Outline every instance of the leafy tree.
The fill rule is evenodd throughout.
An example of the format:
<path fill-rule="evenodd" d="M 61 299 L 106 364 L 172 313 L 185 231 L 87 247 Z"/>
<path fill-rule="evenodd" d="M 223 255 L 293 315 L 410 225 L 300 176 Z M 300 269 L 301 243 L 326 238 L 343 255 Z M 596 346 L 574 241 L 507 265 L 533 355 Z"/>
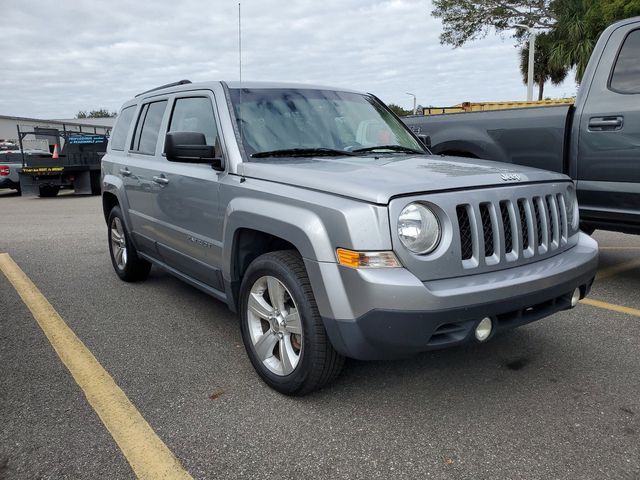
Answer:
<path fill-rule="evenodd" d="M 93 118 L 108 118 L 116 116 L 116 112 L 110 112 L 106 109 L 102 108 L 97 110 L 93 110 L 87 113 L 86 111 L 79 111 L 76 115 L 76 119 Z"/>
<path fill-rule="evenodd" d="M 538 100 L 542 100 L 544 95 L 544 86 L 547 81 L 551 81 L 554 85 L 558 85 L 564 81 L 568 73 L 568 69 L 564 65 L 552 62 L 552 54 L 554 46 L 554 39 L 552 35 L 544 33 L 537 36 L 535 45 L 534 68 L 534 83 L 538 85 Z M 527 42 L 520 52 L 520 67 L 523 78 L 523 82 L 526 84 L 528 80 L 528 67 L 529 45 Z"/>
<path fill-rule="evenodd" d="M 401 116 L 405 116 L 410 115 L 414 112 L 411 110 L 406 110 L 403 108 L 395 104 L 388 104 L 389 109 L 393 111 L 396 115 Z"/>
<path fill-rule="evenodd" d="M 563 70 L 576 69 L 576 81 L 580 82 L 599 36 L 607 26 L 618 20 L 640 15 L 640 0 L 433 0 L 434 8 L 431 15 L 442 20 L 443 32 L 440 36 L 441 43 L 459 47 L 470 41 L 482 38 L 492 31 L 500 33 L 512 31 L 512 36 L 520 43 L 524 40 L 526 30 L 515 25 L 521 24 L 545 30 L 552 45 L 550 54 L 545 57 L 545 63 L 559 72 Z"/>
<path fill-rule="evenodd" d="M 522 24 L 538 28 L 550 28 L 556 23 L 551 6 L 553 0 L 434 0 L 432 15 L 442 20 L 444 30 L 440 37 L 441 43 L 459 47 L 469 41 L 483 38 L 493 29 L 498 32 L 513 30 L 513 35 L 520 40 L 525 32 L 521 29 L 514 30 L 516 24 Z"/>
<path fill-rule="evenodd" d="M 576 81 L 580 82 L 599 36 L 608 25 L 622 19 L 640 15 L 640 0 L 555 0 L 553 9 L 558 20 L 552 31 L 555 40 L 551 58 L 553 64 L 576 69 Z"/>

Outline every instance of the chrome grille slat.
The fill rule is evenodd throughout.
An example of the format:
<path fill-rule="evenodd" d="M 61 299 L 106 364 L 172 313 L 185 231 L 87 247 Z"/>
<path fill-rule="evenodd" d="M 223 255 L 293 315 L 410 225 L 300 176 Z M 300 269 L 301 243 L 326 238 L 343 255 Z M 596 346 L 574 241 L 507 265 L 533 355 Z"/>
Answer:
<path fill-rule="evenodd" d="M 561 245 L 566 244 L 568 239 L 568 227 L 566 211 L 566 205 L 564 200 L 564 196 L 561 194 L 556 194 L 556 198 L 558 206 L 558 210 L 560 214 L 562 235 L 561 240 Z"/>
<path fill-rule="evenodd" d="M 511 200 L 505 199 L 473 202 L 458 204 L 456 208 L 461 259 L 464 269 L 493 266 L 501 263 L 528 260 L 557 250 L 568 243 L 568 227 L 564 196 L 560 193 L 540 192 L 543 194 L 527 196 Z"/>
<path fill-rule="evenodd" d="M 539 253 L 546 253 L 549 249 L 549 243 L 550 239 L 549 232 L 550 225 L 547 208 L 545 203 L 542 197 L 534 197 L 535 202 L 538 207 L 539 220 L 540 228 L 540 236 L 541 240 L 537 246 L 538 250 L 536 251 Z"/>
<path fill-rule="evenodd" d="M 504 243 L 504 249 L 502 253 L 507 254 L 513 252 L 513 231 L 511 219 L 511 214 L 509 208 L 509 201 L 500 201 L 501 226 L 503 233 Z"/>

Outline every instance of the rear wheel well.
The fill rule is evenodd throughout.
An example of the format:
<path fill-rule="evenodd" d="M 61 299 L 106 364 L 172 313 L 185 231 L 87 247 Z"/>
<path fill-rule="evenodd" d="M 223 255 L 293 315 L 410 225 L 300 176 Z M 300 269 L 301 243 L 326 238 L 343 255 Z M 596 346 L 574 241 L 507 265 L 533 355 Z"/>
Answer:
<path fill-rule="evenodd" d="M 102 197 L 103 208 L 103 212 L 105 221 L 108 221 L 109 215 L 114 206 L 119 205 L 118 199 L 114 194 L 110 193 L 104 193 Z"/>
<path fill-rule="evenodd" d="M 231 261 L 231 287 L 235 306 L 237 306 L 241 281 L 251 262 L 263 254 L 275 251 L 284 250 L 293 250 L 298 251 L 296 247 L 291 243 L 284 239 L 264 232 L 246 228 L 241 228 L 235 234 Z"/>

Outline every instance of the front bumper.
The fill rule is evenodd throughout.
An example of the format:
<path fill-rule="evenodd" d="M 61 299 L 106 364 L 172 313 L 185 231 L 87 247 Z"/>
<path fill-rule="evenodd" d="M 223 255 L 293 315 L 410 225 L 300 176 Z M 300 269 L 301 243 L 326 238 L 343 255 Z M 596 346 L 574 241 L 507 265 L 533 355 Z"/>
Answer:
<path fill-rule="evenodd" d="M 423 351 L 457 345 L 474 338 L 474 327 L 483 317 L 491 317 L 494 323 L 494 333 L 537 320 L 570 307 L 571 295 L 576 288 L 580 288 L 584 297 L 588 293 L 597 269 L 598 255 L 597 242 L 580 232 L 577 245 L 553 257 L 530 264 L 500 271 L 442 280 L 422 282 L 405 269 L 355 270 L 332 264 L 306 261 L 320 312 L 333 347 L 346 356 L 359 359 L 379 359 L 405 357 Z M 321 274 L 320 285 L 313 280 Z"/>

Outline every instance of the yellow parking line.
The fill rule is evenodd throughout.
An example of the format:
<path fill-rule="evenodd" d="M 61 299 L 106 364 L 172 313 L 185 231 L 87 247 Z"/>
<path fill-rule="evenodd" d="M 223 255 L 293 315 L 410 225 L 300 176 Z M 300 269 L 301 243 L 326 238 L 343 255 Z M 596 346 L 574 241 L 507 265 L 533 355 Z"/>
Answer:
<path fill-rule="evenodd" d="M 49 340 L 58 355 L 84 393 L 89 403 L 96 412 L 122 451 L 137 477 L 141 479 L 188 479 L 192 478 L 173 454 L 157 435 L 131 402 L 93 355 L 68 326 L 38 289 L 8 254 L 4 253 L 0 255 L 0 269 L 16 290 Z"/>
<path fill-rule="evenodd" d="M 635 316 L 640 317 L 640 310 L 632 308 L 604 302 L 592 299 L 586 298 L 582 300 L 581 299 L 581 303 L 600 308 L 627 314 Z"/>
<path fill-rule="evenodd" d="M 602 280 L 613 276 L 625 271 L 633 269 L 640 266 L 640 258 L 636 258 L 636 259 L 616 265 L 606 268 L 598 272 L 596 276 L 596 280 Z"/>

